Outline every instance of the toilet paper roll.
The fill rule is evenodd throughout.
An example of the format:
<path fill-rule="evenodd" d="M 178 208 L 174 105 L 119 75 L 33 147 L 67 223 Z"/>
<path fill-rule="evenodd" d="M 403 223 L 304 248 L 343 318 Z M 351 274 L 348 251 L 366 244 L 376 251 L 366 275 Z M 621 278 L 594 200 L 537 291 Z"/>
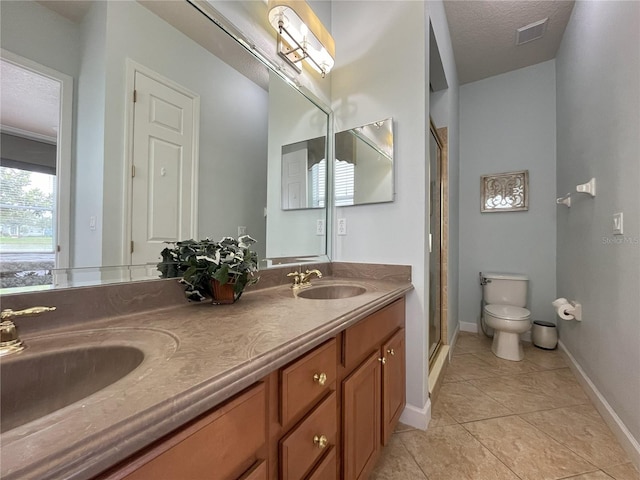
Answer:
<path fill-rule="evenodd" d="M 576 317 L 570 313 L 569 312 L 573 310 L 573 306 L 572 305 L 568 303 L 563 303 L 565 304 L 560 304 L 556 306 L 556 310 L 557 314 L 561 319 L 566 320 L 572 320 Z"/>
<path fill-rule="evenodd" d="M 552 304 L 556 309 L 560 306 L 565 304 L 569 304 L 569 302 L 566 298 L 562 298 L 562 297 L 553 301 Z"/>

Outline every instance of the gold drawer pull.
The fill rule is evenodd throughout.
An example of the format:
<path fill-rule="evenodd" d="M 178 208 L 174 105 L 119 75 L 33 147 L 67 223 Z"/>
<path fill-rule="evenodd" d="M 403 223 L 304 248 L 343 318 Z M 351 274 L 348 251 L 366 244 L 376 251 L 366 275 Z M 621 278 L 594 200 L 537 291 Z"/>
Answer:
<path fill-rule="evenodd" d="M 388 348 L 387 353 L 388 353 L 393 356 L 395 355 L 395 352 L 393 348 L 389 349 Z"/>
<path fill-rule="evenodd" d="M 328 445 L 328 438 L 324 435 L 315 435 L 313 439 L 314 444 L 318 447 L 318 448 L 323 449 Z"/>
<path fill-rule="evenodd" d="M 378 362 L 379 360 L 384 366 L 386 363 L 386 358 L 384 357 L 380 357 L 382 358 L 378 358 Z"/>
<path fill-rule="evenodd" d="M 319 385 L 324 386 L 326 382 L 327 378 L 327 377 L 326 373 L 319 373 L 321 374 L 316 373 L 313 377 L 314 382 L 317 382 Z"/>

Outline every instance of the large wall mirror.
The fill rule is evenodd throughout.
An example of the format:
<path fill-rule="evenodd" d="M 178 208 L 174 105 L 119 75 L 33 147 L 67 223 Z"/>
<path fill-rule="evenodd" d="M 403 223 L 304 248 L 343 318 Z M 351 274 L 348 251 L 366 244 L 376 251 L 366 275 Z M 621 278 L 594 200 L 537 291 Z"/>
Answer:
<path fill-rule="evenodd" d="M 392 202 L 394 193 L 394 165 L 393 124 L 392 118 L 385 119 L 336 133 L 335 137 L 334 200 L 336 206 L 344 206 L 388 202 Z"/>
<path fill-rule="evenodd" d="M 327 259 L 327 236 L 316 227 L 327 219 L 323 190 L 315 195 L 323 204 L 308 210 L 282 210 L 282 147 L 302 142 L 321 144 L 324 153 L 329 132 L 329 110 L 312 95 L 300 91 L 251 53 L 234 38 L 203 11 L 185 0 L 149 1 L 1 1 L 2 87 L 2 186 L 14 185 L 14 198 L 2 198 L 2 288 L 27 285 L 24 276 L 40 277 L 44 288 L 153 277 L 163 242 L 195 238 L 251 235 L 264 266 L 302 259 Z M 34 155 L 4 155 L 8 142 L 42 149 Z M 319 189 L 326 186 L 326 177 L 315 180 Z M 33 274 L 17 274 L 10 269 L 37 272 Z M 12 111 L 7 107 L 9 95 L 14 99 Z M 147 265 L 141 268 L 121 267 L 126 265 Z"/>

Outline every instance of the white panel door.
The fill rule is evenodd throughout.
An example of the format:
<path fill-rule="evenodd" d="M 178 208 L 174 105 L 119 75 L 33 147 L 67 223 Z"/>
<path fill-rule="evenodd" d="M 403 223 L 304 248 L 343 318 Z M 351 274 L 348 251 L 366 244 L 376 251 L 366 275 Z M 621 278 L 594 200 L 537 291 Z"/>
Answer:
<path fill-rule="evenodd" d="M 135 265 L 157 261 L 164 246 L 162 242 L 185 240 L 193 236 L 195 217 L 194 195 L 196 162 L 194 151 L 195 139 L 194 118 L 194 99 L 143 73 L 135 71 L 136 102 L 134 107 L 132 203 L 132 254 L 131 263 Z"/>
<path fill-rule="evenodd" d="M 287 153 L 282 155 L 282 210 L 307 208 L 306 196 L 307 198 L 307 148 L 302 149 Z"/>

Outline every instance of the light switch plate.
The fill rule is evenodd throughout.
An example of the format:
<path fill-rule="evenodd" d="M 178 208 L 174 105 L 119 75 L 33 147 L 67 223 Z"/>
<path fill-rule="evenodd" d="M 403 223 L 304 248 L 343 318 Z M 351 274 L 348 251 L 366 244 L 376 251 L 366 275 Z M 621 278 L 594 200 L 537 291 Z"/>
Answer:
<path fill-rule="evenodd" d="M 616 235 L 622 235 L 623 233 L 623 214 L 624 213 L 620 212 L 618 213 L 614 213 L 613 218 L 613 234 Z"/>

